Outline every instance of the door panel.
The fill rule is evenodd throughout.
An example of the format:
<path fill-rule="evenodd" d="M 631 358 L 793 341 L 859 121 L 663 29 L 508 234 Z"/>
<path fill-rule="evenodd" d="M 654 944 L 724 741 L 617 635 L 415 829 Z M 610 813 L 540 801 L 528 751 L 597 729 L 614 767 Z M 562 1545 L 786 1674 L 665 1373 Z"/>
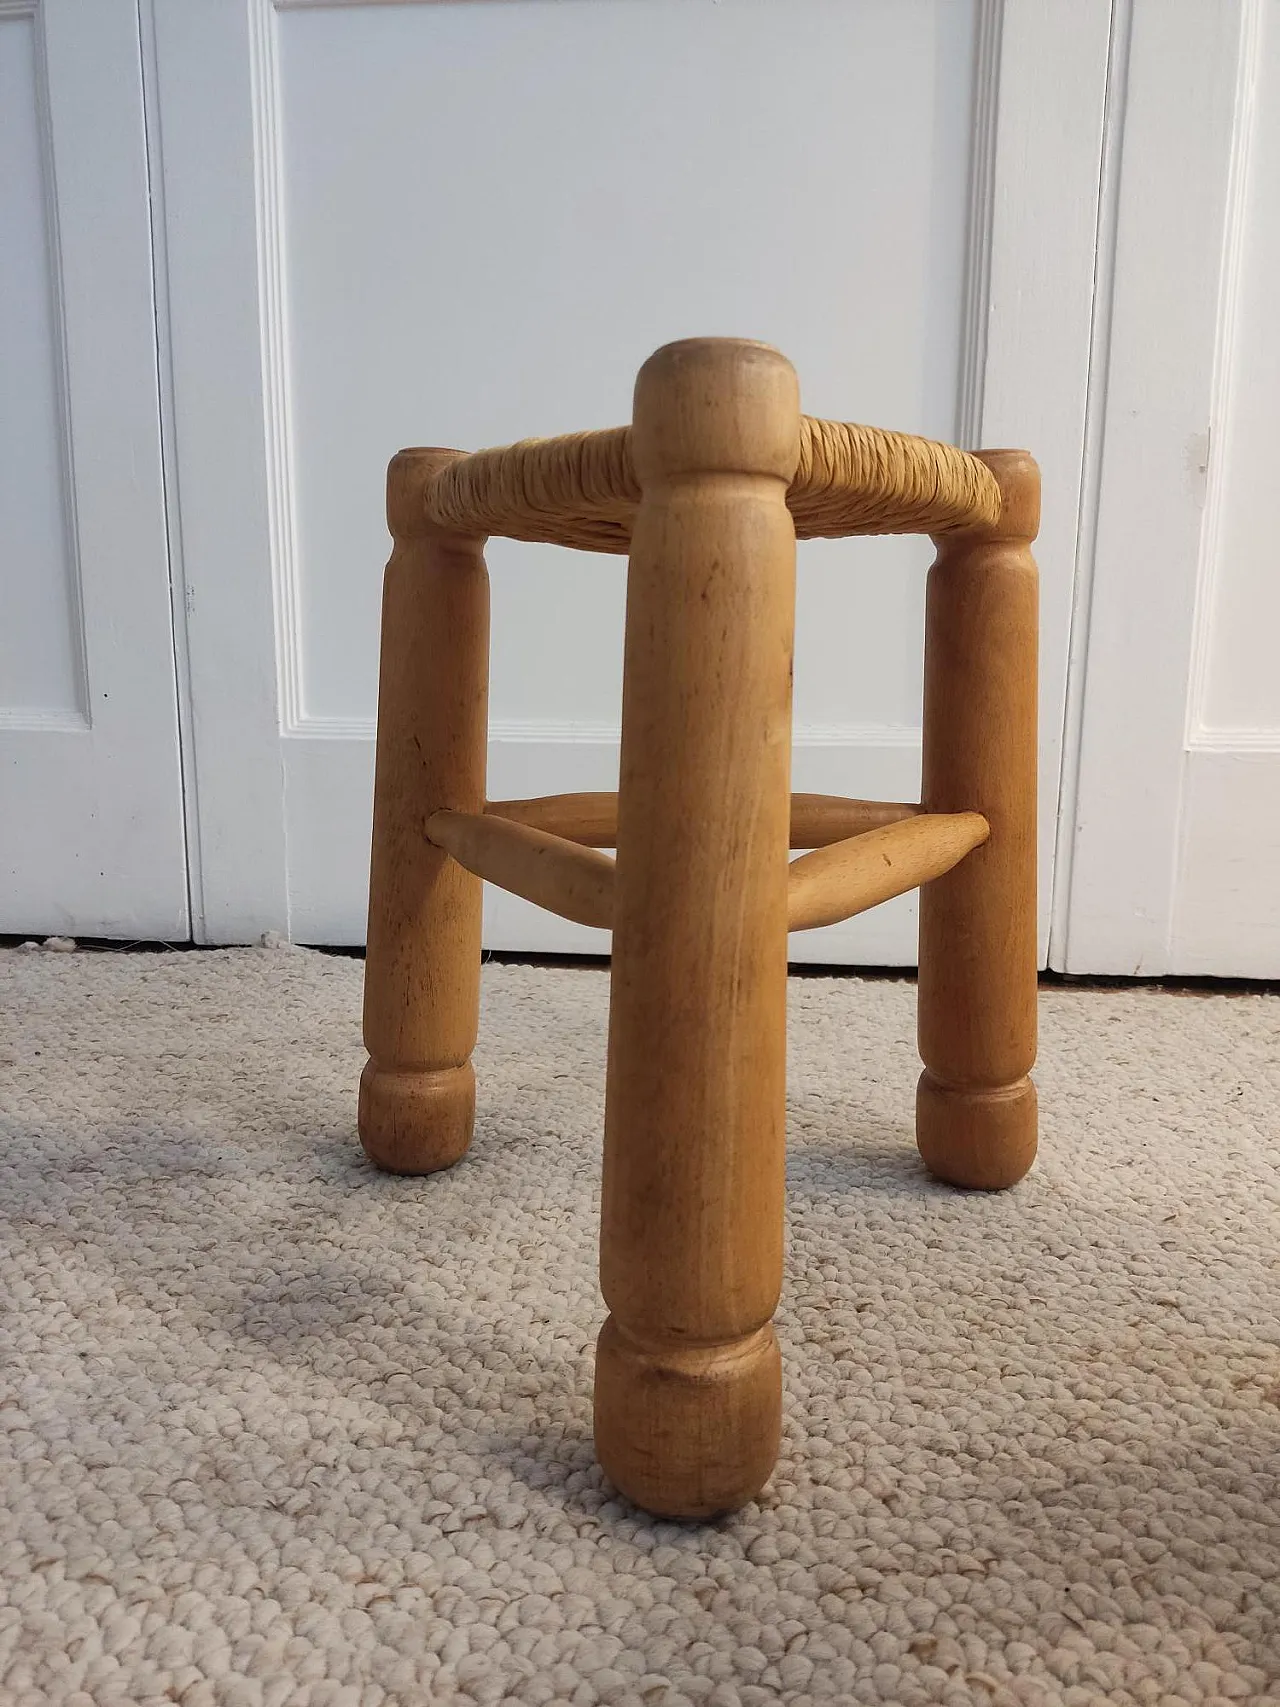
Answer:
<path fill-rule="evenodd" d="M 1077 973 L 1280 975 L 1280 692 L 1275 662 L 1278 600 L 1271 512 L 1280 434 L 1280 339 L 1274 309 L 1280 227 L 1280 0 L 1248 0 L 1206 9 L 1189 0 L 1140 0 L 1133 13 L 1119 183 L 1110 358 L 1098 388 L 1107 400 L 1100 439 L 1098 516 L 1076 808 L 1063 932 L 1055 944 L 1054 963 Z"/>
<path fill-rule="evenodd" d="M 88 9 L 71 0 L 0 5 L 0 399 L 0 582 L 6 614 L 0 629 L 0 764 L 5 784 L 0 819 L 0 931 L 184 938 L 188 931 L 185 847 L 160 443 L 144 124 L 136 10 L 127 0 L 103 0 Z"/>
<path fill-rule="evenodd" d="M 155 72 L 163 156 L 177 457 L 199 802 L 203 935 L 233 941 L 272 927 L 311 942 L 363 941 L 371 784 L 384 464 L 401 443 L 485 444 L 626 420 L 635 368 L 660 342 L 706 331 L 762 337 L 796 362 L 806 409 L 969 442 L 1029 442 L 1046 461 L 1044 849 L 1051 860 L 1071 600 L 1109 7 L 1093 0 L 1071 12 L 944 0 L 704 4 L 683 0 L 515 0 L 511 3 L 210 7 L 155 0 Z M 801 549 L 796 671 L 795 787 L 899 798 L 918 794 L 922 597 L 927 541 L 812 542 Z M 527 794 L 616 786 L 624 573 L 621 561 L 494 541 L 491 794 Z M 901 964 L 915 959 L 913 900 L 792 942 L 805 959 Z M 608 939 L 491 893 L 486 938 L 492 947 L 603 948 Z"/>

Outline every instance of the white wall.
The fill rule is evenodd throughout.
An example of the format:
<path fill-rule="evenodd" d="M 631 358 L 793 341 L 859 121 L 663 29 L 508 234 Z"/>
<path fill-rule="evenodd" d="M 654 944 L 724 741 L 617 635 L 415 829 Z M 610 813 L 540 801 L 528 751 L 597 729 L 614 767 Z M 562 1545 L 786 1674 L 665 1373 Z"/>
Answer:
<path fill-rule="evenodd" d="M 1196 0 L 1140 0 L 1122 20 L 1124 75 L 1117 94 L 1113 246 L 1104 280 L 1110 323 L 1092 389 L 1098 400 L 1092 458 L 1095 519 L 1082 679 L 1077 795 L 1070 801 L 1054 962 L 1076 972 L 1280 976 L 1280 681 L 1274 659 L 1280 604 L 1268 519 L 1280 445 L 1280 341 L 1274 308 L 1280 222 L 1280 0 L 1205 7 Z"/>
<path fill-rule="evenodd" d="M 387 548 L 379 495 L 386 458 L 401 443 L 444 440 L 466 446 L 626 420 L 635 368 L 662 341 L 707 330 L 757 336 L 779 344 L 798 365 L 807 409 L 973 442 L 1032 442 L 1046 461 L 1043 838 L 1047 928 L 1077 517 L 1109 8 L 1099 0 L 1063 12 L 982 4 L 740 0 L 523 0 L 511 5 L 252 5 L 245 11 L 156 0 L 155 63 L 168 294 L 199 842 L 197 930 L 217 941 L 277 928 L 303 940 L 362 941 L 376 670 L 377 577 Z M 927 541 L 815 543 L 801 553 L 795 786 L 894 798 L 918 793 L 922 594 Z M 491 793 L 498 795 L 616 786 L 623 565 L 608 560 L 495 541 Z M 794 939 L 795 953 L 818 959 L 909 962 L 915 955 L 911 899 L 839 928 Z M 605 948 L 604 938 L 494 894 L 487 934 L 492 946 Z"/>
<path fill-rule="evenodd" d="M 0 0 L 0 269 L 0 777 L 1 929 L 247 941 L 269 927 L 312 942 L 363 938 L 385 461 L 398 444 L 444 439 L 467 445 L 625 420 L 634 367 L 660 341 L 706 330 L 767 337 L 796 361 L 806 408 L 979 444 L 1026 443 L 1044 466 L 1041 868 L 1048 963 L 1076 972 L 1280 974 L 1280 675 L 1271 663 L 1280 608 L 1267 524 L 1280 432 L 1280 339 L 1272 306 L 1280 237 L 1280 0 L 507 0 L 142 0 Z M 795 786 L 892 798 L 917 789 L 923 541 L 816 543 L 801 550 Z M 495 542 L 492 793 L 611 787 L 616 773 L 623 566 L 617 561 Z M 907 899 L 846 926 L 793 939 L 797 955 L 855 963 L 911 961 L 915 906 Z M 487 931 L 494 946 L 604 948 L 604 939 L 495 895 Z"/>

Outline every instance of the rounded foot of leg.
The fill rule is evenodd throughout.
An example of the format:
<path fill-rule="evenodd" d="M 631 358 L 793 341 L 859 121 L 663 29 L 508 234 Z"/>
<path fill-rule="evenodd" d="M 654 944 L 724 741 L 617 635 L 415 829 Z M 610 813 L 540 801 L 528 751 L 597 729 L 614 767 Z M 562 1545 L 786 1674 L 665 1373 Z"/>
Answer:
<path fill-rule="evenodd" d="M 1003 1087 L 970 1089 L 950 1087 L 937 1080 L 926 1070 L 920 1077 L 917 1090 L 916 1125 L 918 1150 L 930 1172 L 942 1181 L 963 1187 L 991 1190 L 1007 1188 L 1023 1178 L 1034 1161 L 1037 1148 L 1037 1104 L 1035 1086 L 1028 1077 Z"/>
<path fill-rule="evenodd" d="M 636 1504 L 656 1515 L 689 1519 L 706 1518 L 739 1508 L 760 1492 L 773 1469 L 779 1447 L 781 1412 L 781 1362 L 772 1325 L 732 1345 L 684 1350 L 647 1348 L 628 1339 L 610 1316 L 598 1339 L 595 1378 L 595 1441 L 598 1460 L 613 1483 Z"/>
<path fill-rule="evenodd" d="M 433 1072 L 393 1072 L 378 1067 L 372 1060 L 367 1063 L 360 1081 L 358 1120 L 359 1136 L 365 1152 L 380 1169 L 410 1174 L 431 1173 L 451 1166 L 465 1154 L 471 1139 L 475 1106 L 475 1073 L 470 1063 Z"/>

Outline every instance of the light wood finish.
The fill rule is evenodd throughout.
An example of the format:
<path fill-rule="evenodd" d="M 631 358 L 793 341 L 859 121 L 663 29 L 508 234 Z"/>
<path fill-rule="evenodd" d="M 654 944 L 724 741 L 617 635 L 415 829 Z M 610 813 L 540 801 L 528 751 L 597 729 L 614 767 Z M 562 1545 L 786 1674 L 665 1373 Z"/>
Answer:
<path fill-rule="evenodd" d="M 989 836 L 988 823 L 979 813 L 920 816 L 879 828 L 802 856 L 790 865 L 788 884 L 788 924 L 791 932 L 834 924 L 927 883 L 948 872 Z"/>
<path fill-rule="evenodd" d="M 790 848 L 795 849 L 816 849 L 860 835 L 883 826 L 907 820 L 920 814 L 922 809 L 918 804 L 872 801 L 809 793 L 792 793 L 790 812 Z"/>
<path fill-rule="evenodd" d="M 1036 1053 L 1036 757 L 1038 576 L 1030 548 L 1039 522 L 1039 474 L 1026 452 L 996 451 L 982 455 L 1002 487 L 1004 510 L 998 525 L 940 542 L 927 590 L 922 803 L 928 812 L 980 811 L 990 824 L 989 841 L 921 893 L 918 1031 L 924 1070 L 917 1093 L 917 1136 L 920 1153 L 934 1175 L 961 1186 L 1006 1187 L 1025 1175 L 1036 1152 L 1036 1096 L 1029 1074 Z"/>
<path fill-rule="evenodd" d="M 612 927 L 615 866 L 613 859 L 564 838 L 496 816 L 439 811 L 428 820 L 427 834 L 469 871 L 537 905 L 577 923 L 608 929 Z"/>
<path fill-rule="evenodd" d="M 616 847 L 617 825 L 617 793 L 582 793 L 486 803 L 485 813 L 523 824 L 589 847 Z M 914 804 L 867 801 L 817 794 L 792 794 L 790 812 L 790 848 L 814 849 L 920 814 L 921 808 Z"/>
<path fill-rule="evenodd" d="M 803 420 L 791 366 L 768 346 L 702 338 L 662 348 L 640 370 L 631 429 L 481 454 L 459 472 L 458 452 L 404 451 L 389 470 L 388 513 L 395 544 L 386 576 L 365 1022 L 370 1058 L 361 1087 L 361 1140 L 380 1165 L 412 1172 L 447 1166 L 465 1151 L 473 1124 L 482 877 L 585 925 L 614 928 L 601 1227 L 601 1284 L 610 1313 L 598 1341 L 595 1400 L 597 1455 L 618 1489 L 655 1514 L 705 1518 L 751 1500 L 771 1474 L 780 1434 L 781 1364 L 772 1324 L 782 1273 L 787 932 L 837 921 L 921 885 L 917 1137 L 922 1158 L 941 1179 L 991 1189 L 1019 1180 L 1035 1156 L 1036 912 L 1036 672 L 1038 471 L 1026 452 L 950 453 L 886 435 Z M 443 531 L 442 521 L 487 505 L 541 539 L 587 534 L 597 550 L 630 540 L 619 792 L 484 802 L 488 604 L 481 540 Z M 797 493 L 810 524 L 896 525 L 945 511 L 927 598 L 922 804 L 913 806 L 789 792 Z M 788 847 L 815 849 L 789 864 Z"/>
<path fill-rule="evenodd" d="M 617 793 L 575 793 L 516 800 L 493 801 L 486 803 L 485 814 L 524 825 L 590 848 L 616 848 L 617 820 Z"/>
<path fill-rule="evenodd" d="M 470 872 L 558 915 L 588 926 L 610 929 L 613 923 L 616 863 L 583 844 L 586 836 L 600 837 L 600 845 L 614 845 L 613 795 L 585 795 L 491 804 L 484 815 L 440 811 L 427 824 L 427 835 Z M 928 882 L 950 869 L 989 834 L 980 814 L 924 815 L 912 815 L 820 848 L 790 864 L 788 875 L 788 927 L 792 932 L 838 922 Z M 541 829 L 508 814 L 509 807 L 577 830 L 576 838 Z M 827 828 L 839 816 L 856 823 L 861 813 L 821 814 L 821 828 Z M 832 807 L 863 805 L 831 799 Z M 817 814 L 805 833 L 819 827 Z"/>
<path fill-rule="evenodd" d="M 663 348 L 642 367 L 636 389 L 632 444 L 643 494 L 633 530 L 627 601 L 615 913 L 601 1233 L 601 1288 L 612 1313 L 601 1334 L 596 1377 L 596 1446 L 603 1467 L 621 1490 L 650 1511 L 692 1517 L 732 1508 L 755 1496 L 773 1468 L 780 1430 L 780 1360 L 771 1322 L 780 1289 L 783 1236 L 786 910 L 795 540 L 785 492 L 798 458 L 798 389 L 793 369 L 774 349 L 730 340 L 695 340 Z"/>
<path fill-rule="evenodd" d="M 479 813 L 485 797 L 489 592 L 481 541 L 438 533 L 426 523 L 420 497 L 426 484 L 457 452 L 419 449 L 400 452 L 388 469 L 387 521 L 394 540 L 384 584 L 368 943 L 365 976 L 364 1037 L 370 1058 L 360 1082 L 359 1131 L 365 1150 L 382 1168 L 409 1173 L 429 1172 L 455 1162 L 470 1144 L 476 1084 L 470 1060 L 478 1026 L 482 883 L 427 838 L 426 821 L 440 808 Z"/>

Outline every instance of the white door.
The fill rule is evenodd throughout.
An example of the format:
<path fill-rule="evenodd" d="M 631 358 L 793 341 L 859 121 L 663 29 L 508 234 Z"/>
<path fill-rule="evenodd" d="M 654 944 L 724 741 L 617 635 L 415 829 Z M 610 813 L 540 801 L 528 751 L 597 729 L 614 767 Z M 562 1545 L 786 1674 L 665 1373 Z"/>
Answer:
<path fill-rule="evenodd" d="M 1098 179 L 1108 72 L 1110 0 L 1064 6 L 979 0 L 552 0 L 388 5 L 271 0 L 154 0 L 149 58 L 158 124 L 174 433 L 195 791 L 194 930 L 205 941 L 245 940 L 268 928 L 324 944 L 364 940 L 385 463 L 399 445 L 442 442 L 467 447 L 627 420 L 635 367 L 663 341 L 700 332 L 762 337 L 792 357 L 807 410 L 984 445 L 1029 445 L 1045 466 L 1042 862 L 1047 937 L 1092 320 Z M 801 550 L 794 782 L 797 789 L 916 799 L 925 541 L 810 543 Z M 617 560 L 494 542 L 491 795 L 616 787 L 624 567 Z M 903 964 L 915 958 L 914 906 L 909 898 L 845 926 L 792 939 L 796 955 L 817 960 Z M 493 947 L 602 948 L 601 936 L 492 894 L 487 939 Z"/>
<path fill-rule="evenodd" d="M 1280 587 L 1274 541 L 1280 448 L 1280 323 L 1275 310 L 1280 264 L 1280 0 L 1139 0 L 1133 13 L 1117 196 L 1109 358 L 1101 369 L 1094 477 L 1096 539 L 1074 833 L 1065 839 L 1053 963 L 1073 972 L 1280 977 Z"/>
<path fill-rule="evenodd" d="M 175 938 L 188 935 L 187 887 L 159 423 L 145 141 L 137 14 L 132 0 L 0 0 L 0 640 L 0 931 Z"/>

